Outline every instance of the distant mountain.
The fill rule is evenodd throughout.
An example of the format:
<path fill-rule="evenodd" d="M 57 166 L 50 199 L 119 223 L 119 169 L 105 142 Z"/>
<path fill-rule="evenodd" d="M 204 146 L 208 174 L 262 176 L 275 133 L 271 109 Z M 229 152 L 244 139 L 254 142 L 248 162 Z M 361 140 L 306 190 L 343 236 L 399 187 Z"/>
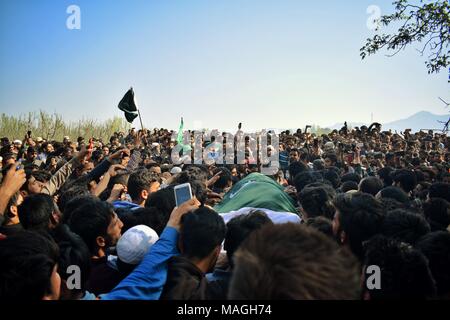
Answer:
<path fill-rule="evenodd" d="M 382 129 L 385 130 L 396 130 L 399 132 L 405 129 L 410 129 L 414 132 L 418 131 L 422 129 L 442 129 L 444 125 L 438 122 L 442 121 L 446 122 L 450 116 L 449 114 L 439 115 L 433 114 L 429 112 L 425 111 L 421 111 L 407 118 L 383 124 Z"/>
<path fill-rule="evenodd" d="M 391 130 L 400 132 L 406 129 L 412 129 L 413 132 L 416 132 L 422 129 L 442 129 L 444 125 L 438 122 L 442 121 L 446 122 L 449 118 L 450 114 L 438 115 L 425 111 L 420 111 L 411 116 L 407 118 L 394 121 L 382 124 L 382 130 Z M 349 128 L 359 127 L 363 125 L 369 126 L 370 124 L 366 123 L 356 122 L 349 122 L 348 124 Z M 338 123 L 332 126 L 326 127 L 332 130 L 336 129 L 338 130 L 343 127 L 343 123 Z"/>

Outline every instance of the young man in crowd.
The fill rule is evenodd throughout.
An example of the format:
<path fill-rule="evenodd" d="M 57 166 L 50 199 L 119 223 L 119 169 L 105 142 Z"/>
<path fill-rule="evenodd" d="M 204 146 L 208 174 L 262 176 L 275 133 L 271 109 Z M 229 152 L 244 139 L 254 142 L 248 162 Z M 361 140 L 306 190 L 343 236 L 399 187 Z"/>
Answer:
<path fill-rule="evenodd" d="M 115 246 L 121 235 L 121 230 L 123 225 L 121 221 L 110 204 L 94 198 L 84 198 L 79 204 L 78 209 L 74 210 L 68 223 L 71 231 L 79 235 L 85 242 L 91 254 L 91 271 L 88 283 L 87 290 L 97 295 L 103 293 L 107 293 L 118 284 L 121 279 L 118 272 L 107 265 L 109 250 Z"/>

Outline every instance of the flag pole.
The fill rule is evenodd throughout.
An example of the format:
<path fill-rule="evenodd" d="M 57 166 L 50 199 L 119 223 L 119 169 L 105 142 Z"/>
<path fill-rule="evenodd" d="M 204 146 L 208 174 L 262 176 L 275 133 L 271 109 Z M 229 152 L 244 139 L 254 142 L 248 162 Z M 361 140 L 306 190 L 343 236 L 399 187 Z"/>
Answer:
<path fill-rule="evenodd" d="M 139 108 L 138 107 L 138 111 L 137 109 L 138 113 L 141 126 L 141 130 L 144 130 L 143 124 Z"/>
<path fill-rule="evenodd" d="M 139 118 L 141 126 L 141 130 L 142 134 L 144 132 L 144 128 L 141 115 L 139 106 L 138 105 L 136 102 L 136 98 L 133 94 L 134 103 L 135 103 Z M 146 137 L 145 135 L 145 145 L 148 145 L 147 135 Z M 133 89 L 132 87 L 131 89 Z"/>

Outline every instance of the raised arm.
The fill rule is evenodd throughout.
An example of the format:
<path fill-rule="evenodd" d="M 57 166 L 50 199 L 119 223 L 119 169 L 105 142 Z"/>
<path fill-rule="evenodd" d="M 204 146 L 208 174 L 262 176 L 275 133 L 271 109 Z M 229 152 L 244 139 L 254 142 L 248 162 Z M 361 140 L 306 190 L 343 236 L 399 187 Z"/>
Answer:
<path fill-rule="evenodd" d="M 80 166 L 82 162 L 88 151 L 84 146 L 72 159 L 59 169 L 43 187 L 41 193 L 47 194 L 53 196 L 66 181 L 67 179 L 72 173 L 76 167 Z"/>
<path fill-rule="evenodd" d="M 26 175 L 24 169 L 16 170 L 16 165 L 12 165 L 10 169 L 9 169 L 4 177 L 0 187 L 0 225 L 3 223 L 4 217 L 3 215 L 7 208 L 8 203 L 11 197 L 18 191 L 19 191 L 22 186 L 26 181 Z"/>
<path fill-rule="evenodd" d="M 198 208 L 200 204 L 198 200 L 194 198 L 175 208 L 172 212 L 166 227 L 161 235 L 160 239 L 155 243 L 139 265 L 134 270 L 130 275 L 123 280 L 109 293 L 101 297 L 102 300 L 155 300 L 159 299 L 167 278 L 167 261 L 174 256 L 179 254 L 177 247 L 178 233 L 180 226 L 181 217 L 185 214 Z"/>

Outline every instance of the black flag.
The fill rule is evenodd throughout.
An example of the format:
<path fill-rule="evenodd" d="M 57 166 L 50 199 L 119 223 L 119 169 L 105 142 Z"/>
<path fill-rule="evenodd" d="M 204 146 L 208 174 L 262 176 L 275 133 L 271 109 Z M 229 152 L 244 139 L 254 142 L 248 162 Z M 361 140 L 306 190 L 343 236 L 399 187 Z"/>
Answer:
<path fill-rule="evenodd" d="M 134 98 L 134 93 L 133 88 L 130 88 L 119 103 L 118 108 L 125 113 L 126 120 L 130 123 L 134 122 L 133 121 L 138 115 L 137 109 Z"/>

